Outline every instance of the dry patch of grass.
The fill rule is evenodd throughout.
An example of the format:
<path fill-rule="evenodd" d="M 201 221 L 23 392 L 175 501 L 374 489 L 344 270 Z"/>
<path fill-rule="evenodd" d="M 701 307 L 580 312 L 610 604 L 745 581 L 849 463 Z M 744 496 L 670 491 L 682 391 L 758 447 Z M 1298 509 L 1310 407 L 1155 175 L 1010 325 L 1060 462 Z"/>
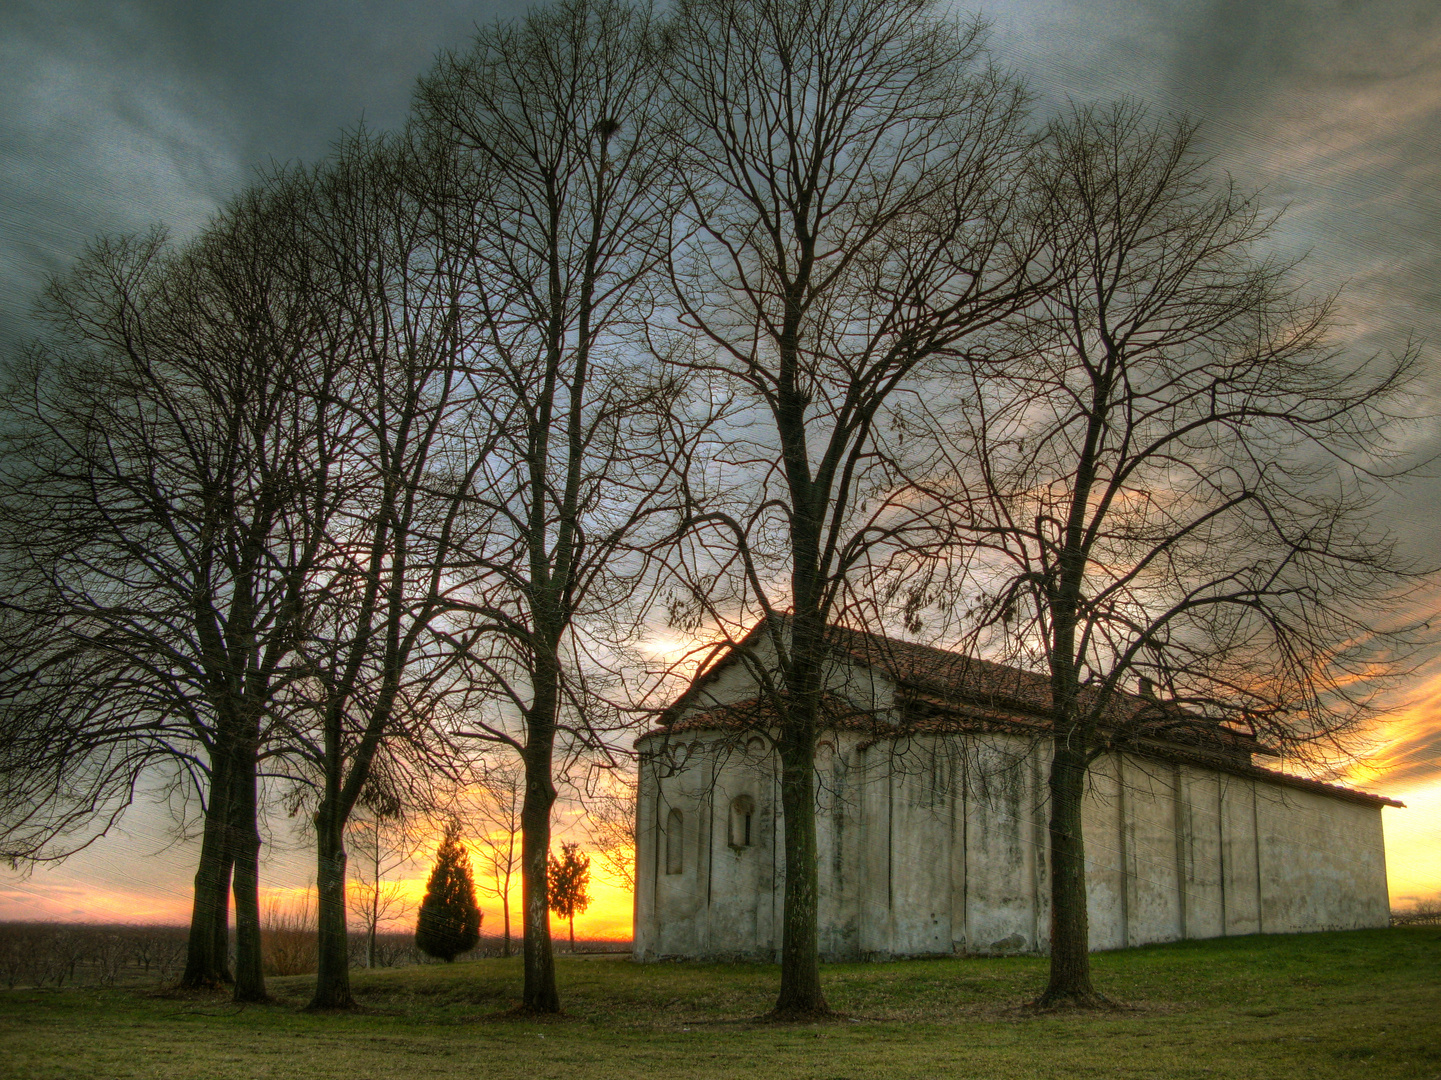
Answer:
<path fill-rule="evenodd" d="M 1096 956 L 1097 987 L 1130 1007 L 1115 1012 L 1034 1014 L 1020 1006 L 1044 984 L 1044 961 L 1026 958 L 828 966 L 824 984 L 841 1021 L 787 1026 L 757 1022 L 776 992 L 774 967 L 730 965 L 638 965 L 617 961 L 560 960 L 565 1017 L 543 1022 L 513 1016 L 521 972 L 516 959 L 354 973 L 360 1013 L 316 1017 L 300 1013 L 312 983 L 305 977 L 271 980 L 274 1005 L 234 1007 L 221 996 L 173 997 L 117 988 L 0 992 L 0 1078 L 292 1078 L 308 1080 L 507 1078 L 770 1077 L 828 1080 L 953 1076 L 1039 1080 L 1054 1078 L 1381 1078 L 1441 1080 L 1441 928 L 1423 928 L 1194 942 Z"/>

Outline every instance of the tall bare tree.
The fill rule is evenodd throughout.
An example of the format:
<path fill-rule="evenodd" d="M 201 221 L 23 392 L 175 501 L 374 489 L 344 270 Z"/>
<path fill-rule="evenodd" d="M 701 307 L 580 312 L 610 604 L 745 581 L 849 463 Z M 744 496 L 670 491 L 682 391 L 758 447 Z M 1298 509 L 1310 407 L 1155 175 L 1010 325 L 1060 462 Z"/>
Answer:
<path fill-rule="evenodd" d="M 556 754 L 604 745 L 597 715 L 612 712 L 588 681 L 635 629 L 623 616 L 644 571 L 638 536 L 664 509 L 662 441 L 676 388 L 648 374 L 637 350 L 672 208 L 672 134 L 665 124 L 662 60 L 649 14 L 614 0 L 570 0 L 480 32 L 468 54 L 445 56 L 421 87 L 416 106 L 427 131 L 457 144 L 472 174 L 446 194 L 452 213 L 470 229 L 465 310 L 475 405 L 503 440 L 475 477 L 472 498 L 491 529 L 469 555 L 469 611 L 483 620 L 486 632 L 469 661 L 497 691 L 501 714 L 476 732 L 511 748 L 525 764 L 522 834 L 525 1009 L 546 1014 L 560 1009 L 550 937 L 546 867 L 556 786 Z"/>
<path fill-rule="evenodd" d="M 706 483 L 719 474 L 737 481 L 741 500 L 718 506 L 695 472 L 686 564 L 693 620 L 725 626 L 765 617 L 776 668 L 754 670 L 776 717 L 785 846 L 784 922 L 777 1017 L 826 1013 L 818 966 L 814 759 L 829 625 L 864 617 L 848 583 L 875 547 L 904 528 L 905 509 L 884 497 L 890 470 L 878 441 L 892 403 L 928 364 L 959 362 L 968 336 L 1012 312 L 1028 289 L 1031 233 L 1015 202 L 1023 156 L 1022 91 L 987 65 L 980 24 L 962 24 L 916 0 L 685 0 L 675 6 L 673 77 L 677 106 L 685 116 L 687 201 L 672 262 L 675 303 L 694 339 L 677 361 L 710 375 L 735 404 L 725 442 L 705 462 Z"/>
<path fill-rule="evenodd" d="M 237 999 L 263 1000 L 257 894 L 256 763 L 280 690 L 289 677 L 300 616 L 298 593 L 316 555 L 319 534 L 309 508 L 327 409 L 311 345 L 316 313 L 304 281 L 307 251 L 297 240 L 293 184 L 282 175 L 235 200 L 196 242 L 177 252 L 160 235 L 97 242 L 72 273 L 51 285 L 45 306 L 54 334 L 21 364 L 7 399 L 4 546 L 14 588 L 5 602 L 32 618 L 31 650 L 8 670 L 9 702 L 22 709 L 43 700 L 47 761 L 29 763 L 61 786 L 79 777 L 82 806 L 129 799 L 142 764 L 158 761 L 192 779 L 204 802 L 205 823 L 184 983 L 197 987 L 228 980 L 227 893 L 233 866 L 238 948 Z M 40 829 L 75 825 L 63 809 Z M 7 778 L 28 767 L 24 761 L 6 761 Z"/>
<path fill-rule="evenodd" d="M 299 778 L 315 785 L 319 943 L 314 1009 L 351 1008 L 347 950 L 344 828 L 362 797 L 382 783 L 393 802 L 405 803 L 405 786 L 428 771 L 449 769 L 463 755 L 444 739 L 445 702 L 457 689 L 457 658 L 465 653 L 465 629 L 447 621 L 452 567 L 478 525 L 464 498 L 488 452 L 486 417 L 471 410 L 463 376 L 457 236 L 424 193 L 452 162 L 444 148 L 407 134 L 379 138 L 362 131 L 348 137 L 308 179 L 305 220 L 322 269 L 316 279 L 327 321 L 323 340 L 346 377 L 332 392 L 345 417 L 332 428 L 339 461 L 334 478 L 339 509 L 327 525 L 323 568 L 312 577 L 305 602 L 310 615 L 301 644 L 306 676 L 293 684 L 297 722 L 291 729 L 293 754 L 304 762 Z"/>
<path fill-rule="evenodd" d="M 1406 585 L 1393 545 L 1369 520 L 1377 473 L 1401 471 L 1387 436 L 1388 415 L 1415 359 L 1359 362 L 1331 343 L 1332 305 L 1299 297 L 1290 283 L 1292 267 L 1264 255 L 1274 222 L 1250 195 L 1212 177 L 1195 150 L 1193 125 L 1152 121 L 1136 106 L 1077 109 L 1048 129 L 1042 167 L 1059 275 L 1014 329 L 1006 368 L 977 369 L 960 405 L 931 418 L 954 433 L 950 486 L 931 487 L 962 546 L 946 555 L 944 596 L 965 598 L 977 649 L 1050 672 L 1053 722 L 1049 784 L 1051 897 L 1050 978 L 1039 1004 L 1098 1004 L 1090 976 L 1082 805 L 1088 767 L 1101 755 L 1122 750 L 1158 725 L 1223 742 L 1231 732 L 1253 736 L 1274 749 L 1300 756 L 1343 738 L 1367 712 L 1368 695 L 1399 660 L 1401 638 L 1386 633 L 1386 598 Z M 1135 681 L 1156 703 L 1136 709 Z"/>

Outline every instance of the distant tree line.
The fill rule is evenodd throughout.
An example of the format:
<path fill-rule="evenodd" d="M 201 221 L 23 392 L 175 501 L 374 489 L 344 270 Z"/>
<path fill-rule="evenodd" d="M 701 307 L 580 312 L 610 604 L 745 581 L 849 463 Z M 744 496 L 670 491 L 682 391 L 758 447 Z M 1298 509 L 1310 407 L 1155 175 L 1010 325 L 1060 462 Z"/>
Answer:
<path fill-rule="evenodd" d="M 172 985 L 183 972 L 187 949 L 188 929 L 183 926 L 149 925 L 115 925 L 19 921 L 0 923 L 0 987 Z M 317 961 L 314 914 L 281 911 L 262 914 L 262 966 L 267 977 L 315 974 Z M 413 929 L 351 933 L 349 954 L 352 965 L 384 968 L 422 964 L 431 960 L 417 945 Z M 483 934 L 469 951 L 456 956 L 461 959 L 503 955 L 503 940 Z"/>
<path fill-rule="evenodd" d="M 173 981 L 181 972 L 186 952 L 186 929 L 172 926 L 89 925 L 31 922 L 0 923 L 0 984 L 10 989 L 18 986 L 113 985 L 135 978 L 163 982 Z"/>
<path fill-rule="evenodd" d="M 650 672 L 638 647 L 659 621 L 696 643 L 690 665 L 767 618 L 778 666 L 753 670 L 771 710 L 784 822 L 784 912 L 777 1017 L 825 1014 L 817 944 L 815 765 L 829 627 L 906 627 L 1050 675 L 1054 718 L 1050 780 L 1051 981 L 1040 1001 L 1092 1003 L 1080 810 L 1087 768 L 1125 736 L 1101 721 L 1123 686 L 1140 676 L 1183 707 L 1294 753 L 1341 743 L 1367 717 L 1370 691 L 1404 663 L 1409 633 L 1386 613 L 1408 586 L 1407 566 L 1366 514 L 1382 482 L 1408 467 L 1389 436 L 1417 354 L 1353 357 L 1334 338 L 1334 299 L 1298 293 L 1292 266 L 1267 248 L 1275 219 L 1197 156 L 1194 127 L 1128 105 L 1080 105 L 1039 124 L 1024 86 L 992 61 L 985 27 L 920 0 L 679 0 L 662 13 L 616 0 L 566 0 L 481 31 L 422 78 L 402 130 L 348 132 L 323 162 L 274 170 L 183 243 L 163 232 L 98 240 L 42 297 L 45 332 L 9 361 L 1 422 L 0 852 L 15 864 L 63 858 L 105 831 L 143 787 L 199 813 L 201 839 L 183 985 L 233 985 L 236 1000 L 264 999 L 258 817 L 282 807 L 312 823 L 316 854 L 316 1009 L 350 1007 L 346 835 L 417 810 L 442 818 L 452 793 L 511 769 L 498 810 L 521 845 L 481 863 L 503 897 L 519 865 L 525 1010 L 560 1010 L 547 913 L 583 911 L 582 892 L 552 895 L 552 815 L 562 782 L 584 768 L 618 772 Z M 373 936 L 385 903 L 378 824 L 358 911 Z M 611 851 L 624 846 L 623 780 L 593 786 Z"/>

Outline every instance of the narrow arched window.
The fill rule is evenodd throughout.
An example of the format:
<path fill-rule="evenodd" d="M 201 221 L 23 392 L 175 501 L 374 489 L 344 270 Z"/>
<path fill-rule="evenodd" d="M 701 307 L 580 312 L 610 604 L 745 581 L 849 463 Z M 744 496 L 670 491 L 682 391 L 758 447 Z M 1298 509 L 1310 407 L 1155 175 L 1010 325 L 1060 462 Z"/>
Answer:
<path fill-rule="evenodd" d="M 732 800 L 730 805 L 729 824 L 729 845 L 735 848 L 747 847 L 752 845 L 754 808 L 753 800 L 747 795 L 741 795 Z"/>
<path fill-rule="evenodd" d="M 667 874 L 680 874 L 683 869 L 683 815 L 679 809 L 672 809 L 667 818 L 665 842 Z"/>

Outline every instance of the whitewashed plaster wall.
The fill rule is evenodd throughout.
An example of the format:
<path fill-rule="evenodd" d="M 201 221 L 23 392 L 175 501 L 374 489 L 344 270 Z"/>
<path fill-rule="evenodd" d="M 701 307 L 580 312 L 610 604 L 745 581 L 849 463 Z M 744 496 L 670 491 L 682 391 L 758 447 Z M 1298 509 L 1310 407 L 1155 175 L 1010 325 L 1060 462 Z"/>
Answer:
<path fill-rule="evenodd" d="M 1045 952 L 1049 935 L 1044 745 L 1013 737 L 939 736 L 868 743 L 860 734 L 841 732 L 826 735 L 817 759 L 821 953 L 828 960 L 978 953 Z M 1191 937 L 1384 926 L 1388 915 L 1380 808 L 1250 778 L 1126 755 L 1097 761 L 1084 810 L 1092 948 L 1105 949 Z M 779 792 L 774 758 L 763 739 L 703 731 L 651 736 L 641 741 L 635 928 L 636 957 L 773 959 L 779 947 L 784 874 Z M 731 801 L 743 795 L 754 803 L 750 845 L 733 844 L 728 826 Z M 679 822 L 679 871 L 666 872 L 666 823 Z"/>

